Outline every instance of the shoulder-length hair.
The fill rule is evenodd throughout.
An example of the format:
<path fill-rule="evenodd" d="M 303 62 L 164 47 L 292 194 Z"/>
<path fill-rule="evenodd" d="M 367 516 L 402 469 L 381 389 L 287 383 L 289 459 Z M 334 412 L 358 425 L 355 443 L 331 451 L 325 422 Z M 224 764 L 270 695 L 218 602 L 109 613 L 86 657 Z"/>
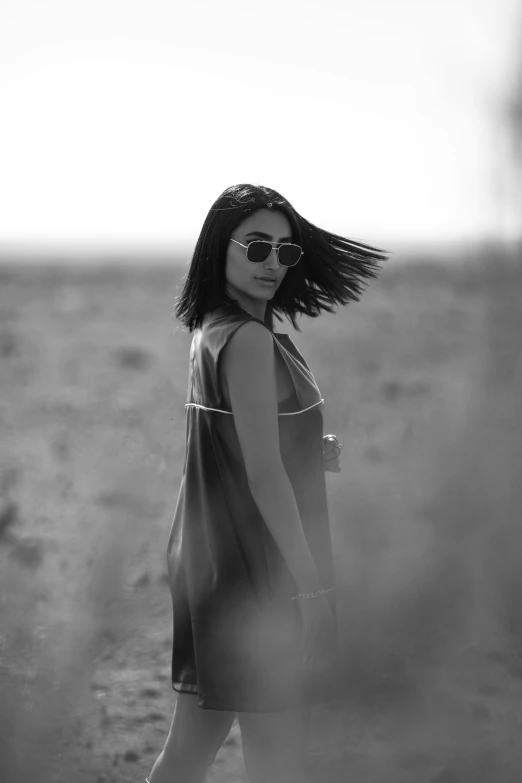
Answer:
<path fill-rule="evenodd" d="M 300 331 L 296 318 L 298 314 L 317 318 L 323 311 L 332 312 L 334 305 L 345 305 L 351 301 L 358 301 L 367 281 L 374 277 L 387 257 L 384 251 L 343 237 L 317 227 L 301 216 L 284 197 L 274 190 L 260 185 L 240 184 L 226 189 L 212 205 L 202 227 L 181 291 L 175 302 L 175 315 L 191 332 L 201 326 L 205 314 L 221 305 L 235 302 L 227 295 L 225 271 L 227 249 L 232 232 L 246 218 L 259 209 L 270 207 L 283 213 L 290 223 L 293 242 L 301 246 L 304 254 L 296 266 L 289 268 L 273 298 L 267 304 L 265 322 L 272 328 L 274 315 L 280 322 L 285 315 L 296 330 Z"/>

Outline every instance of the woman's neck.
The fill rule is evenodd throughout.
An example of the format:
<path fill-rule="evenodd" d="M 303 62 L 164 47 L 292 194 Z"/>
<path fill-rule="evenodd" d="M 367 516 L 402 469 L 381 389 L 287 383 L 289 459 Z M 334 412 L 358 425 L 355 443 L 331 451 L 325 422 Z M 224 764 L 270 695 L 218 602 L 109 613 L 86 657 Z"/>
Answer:
<path fill-rule="evenodd" d="M 240 306 L 243 309 L 255 318 L 265 322 L 266 308 L 266 301 L 252 299 L 235 290 L 228 290 L 228 295 L 236 301 Z"/>

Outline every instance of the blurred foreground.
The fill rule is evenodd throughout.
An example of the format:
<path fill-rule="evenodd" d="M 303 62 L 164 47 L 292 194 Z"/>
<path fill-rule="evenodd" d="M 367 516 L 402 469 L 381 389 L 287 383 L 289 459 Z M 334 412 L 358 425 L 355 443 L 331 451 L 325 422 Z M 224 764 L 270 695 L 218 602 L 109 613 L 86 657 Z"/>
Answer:
<path fill-rule="evenodd" d="M 325 432 L 335 432 L 343 444 L 343 473 L 327 475 L 340 589 L 339 606 L 345 667 L 338 703 L 315 709 L 310 768 L 322 783 L 366 781 L 373 783 L 512 783 L 522 775 L 522 524 L 522 353 L 522 259 L 496 252 L 466 262 L 390 265 L 359 303 L 330 316 L 301 322 L 301 334 L 282 324 L 306 356 L 325 399 Z M 184 410 L 190 337 L 172 318 L 172 303 L 183 271 L 178 268 L 4 267 L 0 267 L 0 613 L 0 758 L 2 783 L 144 781 L 166 737 L 175 698 L 170 686 L 171 610 L 166 578 L 165 548 L 181 476 L 184 453 Z M 235 727 L 219 754 L 209 779 L 213 783 L 246 780 Z"/>

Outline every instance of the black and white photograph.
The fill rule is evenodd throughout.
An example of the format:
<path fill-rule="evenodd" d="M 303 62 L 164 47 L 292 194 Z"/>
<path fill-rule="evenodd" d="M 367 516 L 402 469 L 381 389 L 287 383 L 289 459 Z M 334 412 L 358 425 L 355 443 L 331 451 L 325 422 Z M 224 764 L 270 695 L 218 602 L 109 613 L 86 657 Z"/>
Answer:
<path fill-rule="evenodd" d="M 521 783 L 522 769 L 522 0 L 242 0 L 2 0 L 0 7 L 0 783 Z"/>

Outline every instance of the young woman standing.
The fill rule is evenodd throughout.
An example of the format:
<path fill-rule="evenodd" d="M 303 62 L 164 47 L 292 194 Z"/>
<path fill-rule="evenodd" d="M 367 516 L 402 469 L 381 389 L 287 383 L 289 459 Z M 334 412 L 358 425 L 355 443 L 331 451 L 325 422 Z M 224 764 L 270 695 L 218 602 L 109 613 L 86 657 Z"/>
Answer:
<path fill-rule="evenodd" d="M 324 470 L 339 471 L 340 446 L 334 436 L 323 436 L 322 396 L 307 363 L 287 334 L 274 332 L 274 319 L 286 315 L 297 329 L 296 315 L 314 316 L 359 298 L 365 281 L 374 276 L 385 257 L 381 251 L 321 230 L 304 219 L 278 192 L 262 186 L 240 185 L 227 189 L 213 205 L 205 221 L 176 308 L 176 315 L 194 335 L 189 358 L 185 465 L 167 549 L 173 610 L 172 686 L 178 692 L 171 728 L 164 748 L 151 771 L 150 783 L 203 783 L 207 771 L 237 715 L 240 727 L 246 768 L 251 783 L 302 783 L 306 778 L 306 732 L 310 706 L 332 699 L 338 686 L 334 574 Z"/>

